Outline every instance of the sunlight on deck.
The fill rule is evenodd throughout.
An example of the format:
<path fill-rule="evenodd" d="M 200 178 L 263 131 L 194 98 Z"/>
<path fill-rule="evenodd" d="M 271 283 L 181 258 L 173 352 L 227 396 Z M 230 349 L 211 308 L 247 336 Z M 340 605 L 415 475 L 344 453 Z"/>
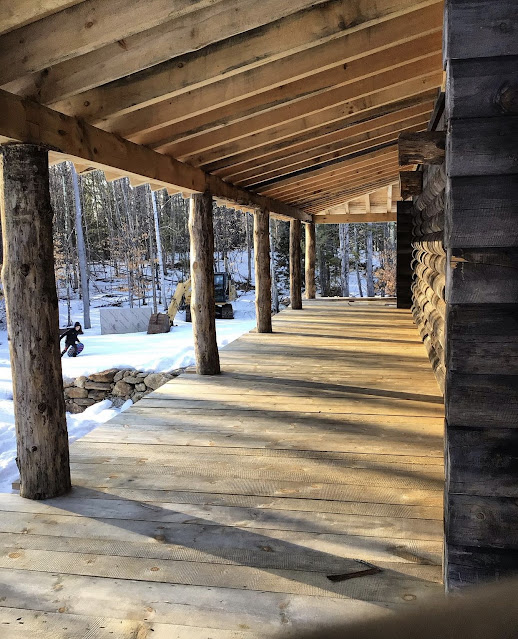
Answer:
<path fill-rule="evenodd" d="M 22 500 L 16 495 L 1 495 L 0 622 L 8 637 L 23 636 L 15 624 L 23 623 L 24 633 L 46 631 L 53 637 L 79 636 L 93 626 L 97 636 L 253 639 L 282 633 L 295 638 L 302 628 L 347 624 L 399 610 L 441 592 L 443 456 L 443 402 L 424 349 L 408 311 L 398 310 L 381 300 L 377 303 L 318 300 L 304 303 L 303 311 L 285 311 L 274 318 L 274 335 L 249 333 L 221 351 L 223 375 L 203 378 L 189 371 L 156 391 L 128 411 L 71 445 L 74 491 L 68 496 L 45 502 Z M 360 576 L 371 565 L 380 572 Z"/>

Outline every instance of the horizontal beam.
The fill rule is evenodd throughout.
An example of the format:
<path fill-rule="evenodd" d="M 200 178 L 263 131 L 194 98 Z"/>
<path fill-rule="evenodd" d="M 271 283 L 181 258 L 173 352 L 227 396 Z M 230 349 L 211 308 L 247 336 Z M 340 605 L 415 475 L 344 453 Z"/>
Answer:
<path fill-rule="evenodd" d="M 245 188 L 253 188 L 257 185 L 268 182 L 273 184 L 287 176 L 299 171 L 305 171 L 310 175 L 313 169 L 328 162 L 337 162 L 339 159 L 394 140 L 401 130 L 420 130 L 425 129 L 428 121 L 428 112 L 393 124 L 382 126 L 357 134 L 353 130 L 350 135 L 337 142 L 295 155 L 287 166 L 279 163 L 279 168 L 268 169 L 261 175 L 245 180 L 235 180 L 236 183 Z"/>
<path fill-rule="evenodd" d="M 27 25 L 0 38 L 0 84 L 2 85 L 31 73 L 39 71 L 68 59 L 85 54 L 110 43 L 119 42 L 140 31 L 151 29 L 164 22 L 188 14 L 195 13 L 200 9 L 225 0 L 178 0 L 172 5 L 170 0 L 146 0 L 146 2 L 129 2 L 125 0 L 88 0 L 75 6 Z M 191 22 L 194 27 L 196 18 Z"/>
<path fill-rule="evenodd" d="M 51 104 L 56 110 L 83 118 L 93 124 L 138 110 L 221 81 L 227 81 L 226 89 L 222 84 L 220 93 L 228 94 L 239 81 L 228 79 L 253 71 L 246 80 L 246 90 L 252 93 L 283 84 L 287 78 L 302 77 L 319 66 L 324 69 L 333 64 L 340 64 L 347 50 L 347 58 L 353 58 L 355 48 L 364 55 L 383 46 L 393 46 L 400 36 L 393 20 L 380 21 L 406 11 L 410 13 L 398 19 L 407 25 L 403 37 L 409 39 L 413 33 L 415 2 L 408 0 L 399 3 L 399 11 L 395 14 L 393 0 L 381 0 L 377 2 L 345 3 L 341 0 L 331 0 L 308 11 L 300 12 L 250 32 L 256 23 L 247 24 L 247 32 L 213 45 L 208 56 L 206 50 L 200 49 L 183 56 L 181 60 L 172 59 L 119 81 L 109 83 L 79 94 L 61 103 Z M 442 18 L 441 2 L 417 12 L 422 18 L 416 29 L 429 30 Z M 357 46 L 345 38 L 351 37 L 358 39 L 363 29 L 365 36 Z M 204 94 L 196 93 L 191 102 L 198 107 Z M 270 14 L 262 1 L 263 21 Z M 385 39 L 375 35 L 381 28 L 386 34 Z M 312 53 L 304 59 L 303 52 L 309 49 Z M 330 50 L 324 56 L 320 45 Z M 376 27 L 375 33 L 365 27 Z M 180 110 L 175 101 L 174 110 Z M 344 24 L 352 26 L 344 30 Z"/>
<path fill-rule="evenodd" d="M 374 124 L 379 118 L 390 116 L 414 107 L 421 108 L 425 105 L 433 105 L 435 99 L 436 89 L 426 92 L 402 99 L 396 99 L 388 103 L 383 99 L 380 106 L 376 106 L 380 94 L 371 94 L 368 101 L 364 98 L 349 102 L 352 113 L 343 117 L 307 131 L 303 130 L 297 134 L 280 140 L 273 140 L 267 145 L 259 149 L 246 150 L 233 156 L 230 163 L 225 160 L 205 166 L 205 170 L 236 183 L 235 177 L 246 171 L 312 147 L 336 135 L 346 135 L 350 128 L 370 121 Z"/>
<path fill-rule="evenodd" d="M 430 103 L 423 103 L 416 106 L 410 107 L 348 126 L 344 126 L 341 130 L 322 136 L 317 137 L 293 148 L 277 152 L 275 159 L 269 161 L 266 156 L 255 162 L 249 161 L 248 166 L 226 170 L 225 177 L 230 178 L 233 183 L 245 186 L 245 181 L 254 178 L 262 178 L 270 172 L 280 168 L 285 173 L 301 168 L 302 162 L 311 158 L 318 158 L 318 162 L 323 161 L 321 154 L 337 149 L 331 145 L 341 144 L 345 145 L 347 140 L 349 143 L 352 136 L 364 134 L 372 139 L 374 130 L 379 132 L 382 127 L 398 124 L 401 129 L 407 127 L 402 122 L 416 116 L 428 117 L 432 106 Z M 221 175 L 217 170 L 216 174 Z M 227 175 L 232 171 L 231 176 Z M 269 176 L 263 179 L 269 179 Z"/>
<path fill-rule="evenodd" d="M 216 197 L 234 204 L 255 208 L 261 208 L 288 219 L 297 219 L 307 222 L 311 221 L 311 217 L 294 208 L 272 199 L 236 187 L 198 169 L 182 163 L 175 159 L 96 128 L 70 116 L 64 115 L 30 100 L 0 90 L 0 143 L 16 141 L 43 145 L 56 152 L 60 152 L 79 160 L 87 160 L 92 167 L 101 169 L 114 168 L 122 171 L 131 178 L 146 177 L 151 182 L 190 193 L 203 192 L 208 189 Z"/>
<path fill-rule="evenodd" d="M 319 199 L 309 202 L 302 207 L 304 211 L 312 213 L 314 215 L 322 213 L 331 207 L 339 205 L 360 197 L 366 194 L 385 187 L 394 182 L 397 176 L 391 176 L 366 183 L 359 187 L 349 190 L 345 190 L 341 193 L 333 195 L 326 195 Z"/>
<path fill-rule="evenodd" d="M 3 0 L 0 3 L 0 35 L 19 28 L 84 1 L 85 0 L 37 0 Z"/>
<path fill-rule="evenodd" d="M 261 145 L 251 136 L 255 133 L 264 134 L 278 126 L 323 112 L 325 122 L 325 112 L 332 107 L 382 90 L 410 79 L 436 73 L 440 68 L 441 59 L 440 48 L 440 34 L 434 33 L 419 40 L 410 49 L 406 44 L 394 47 L 390 56 L 384 51 L 348 63 L 346 71 L 342 68 L 332 69 L 312 78 L 284 85 L 277 108 L 261 111 L 256 115 L 213 132 L 203 134 L 182 142 L 160 145 L 160 150 L 186 160 L 191 157 L 197 165 L 206 164 L 235 154 L 247 148 L 250 141 L 256 147 Z M 159 118 L 154 116 L 145 123 L 142 119 L 145 110 L 141 113 L 136 111 L 134 126 L 160 129 Z M 181 114 L 167 108 L 167 117 L 181 119 Z M 133 134 L 124 127 L 115 131 L 131 139 Z M 267 93 L 259 96 L 265 105 L 271 103 Z M 208 110 L 218 107 L 211 104 Z M 145 142 L 137 136 L 136 141 Z M 274 134 L 270 139 L 278 137 Z M 191 112 L 196 108 L 191 106 Z M 190 117 L 186 110 L 186 117 Z"/>
<path fill-rule="evenodd" d="M 424 131 L 417 133 L 407 133 L 401 134 L 398 141 L 399 159 L 401 165 L 413 164 L 436 165 L 443 164 L 445 157 L 446 135 L 446 131 Z"/>
<path fill-rule="evenodd" d="M 186 54 L 203 49 L 220 41 L 237 35 L 246 30 L 259 28 L 270 22 L 323 2 L 323 0 L 263 0 L 259 3 L 255 0 L 212 0 L 208 3 L 190 2 L 194 13 L 182 15 L 171 14 L 172 5 L 171 0 L 163 0 L 163 5 L 170 16 L 152 28 L 146 28 L 147 21 L 137 21 L 133 10 L 135 2 L 116 0 L 117 4 L 123 6 L 122 15 L 128 11 L 130 30 L 124 35 L 124 29 L 111 30 L 107 44 L 82 55 L 76 55 L 30 76 L 25 77 L 5 88 L 10 91 L 18 93 L 23 91 L 26 97 L 37 97 L 39 102 L 51 105 L 55 102 L 99 86 L 118 80 Z M 147 2 L 141 2 L 142 8 L 153 19 L 159 13 Z M 122 13 L 114 9 L 112 0 L 99 0 L 119 19 Z M 73 48 L 69 37 L 66 41 L 69 50 Z"/>
<path fill-rule="evenodd" d="M 314 215 L 313 220 L 315 224 L 329 224 L 352 223 L 379 222 L 392 222 L 396 221 L 396 213 L 390 213 L 378 214 L 374 213 L 364 214 L 326 214 L 322 215 L 318 214 Z"/>
<path fill-rule="evenodd" d="M 381 170 L 389 168 L 397 174 L 398 170 L 397 158 L 393 154 L 393 157 L 379 158 L 374 162 L 357 166 L 349 166 L 343 167 L 338 171 L 333 171 L 328 174 L 324 174 L 314 179 L 309 179 L 284 189 L 278 192 L 273 196 L 269 193 L 270 196 L 287 201 L 291 198 L 301 196 L 310 198 L 315 193 L 321 193 L 342 184 L 346 184 L 352 181 L 362 180 L 376 174 Z"/>
<path fill-rule="evenodd" d="M 310 184 L 318 181 L 320 177 L 326 179 L 340 174 L 352 167 L 362 167 L 367 166 L 374 161 L 377 163 L 379 159 L 395 160 L 397 166 L 396 139 L 379 149 L 368 149 L 351 158 L 344 157 L 341 162 L 323 167 L 317 167 L 313 172 L 297 175 L 289 176 L 281 181 L 257 190 L 263 193 L 268 194 L 289 192 L 291 190 L 303 188 L 304 184 Z"/>

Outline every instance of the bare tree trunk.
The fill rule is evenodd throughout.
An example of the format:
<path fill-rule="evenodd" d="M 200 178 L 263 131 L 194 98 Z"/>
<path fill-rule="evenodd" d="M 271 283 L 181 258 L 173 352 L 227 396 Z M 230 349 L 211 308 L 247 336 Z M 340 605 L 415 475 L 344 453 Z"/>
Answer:
<path fill-rule="evenodd" d="M 158 212 L 156 198 L 156 193 L 151 192 L 151 194 L 155 231 L 156 244 L 160 277 L 160 299 L 165 311 L 168 305 L 166 299 L 166 294 L 165 273 L 161 239 Z"/>
<path fill-rule="evenodd" d="M 71 316 L 71 278 L 70 235 L 71 231 L 69 227 L 70 220 L 68 210 L 65 177 L 63 172 L 64 164 L 60 164 L 60 168 L 62 180 L 62 186 L 64 210 L 64 233 L 65 245 L 64 249 L 65 269 L 66 291 L 67 299 L 67 326 L 70 326 L 72 321 Z"/>
<path fill-rule="evenodd" d="M 349 224 L 339 224 L 340 257 L 341 261 L 341 293 L 343 297 L 349 297 Z"/>
<path fill-rule="evenodd" d="M 5 294 L 10 353 L 13 381 L 13 396 L 17 443 L 17 462 L 20 473 L 20 496 L 32 499 L 47 499 L 67 493 L 71 487 L 68 440 L 59 343 L 59 323 L 54 264 L 52 228 L 52 213 L 49 190 L 48 151 L 44 148 L 32 145 L 12 144 L 3 147 L 0 168 L 1 223 L 3 230 L 4 261 L 2 275 Z"/>
<path fill-rule="evenodd" d="M 321 293 L 322 297 L 329 297 L 329 284 L 327 276 L 328 272 L 326 266 L 325 254 L 324 245 L 322 244 L 319 248 L 319 265 L 320 283 Z"/>
<path fill-rule="evenodd" d="M 74 196 L 75 212 L 75 226 L 77 250 L 80 274 L 81 288 L 81 293 L 83 304 L 83 323 L 85 329 L 91 329 L 89 287 L 89 282 L 88 269 L 86 259 L 86 252 L 83 232 L 82 219 L 82 213 L 81 200 L 77 173 L 73 164 L 71 164 L 71 173 Z"/>
<path fill-rule="evenodd" d="M 278 290 L 275 273 L 275 256 L 274 227 L 276 230 L 276 222 L 270 217 L 270 261 L 271 283 L 272 305 L 272 310 L 275 314 L 279 312 L 279 301 Z"/>
<path fill-rule="evenodd" d="M 251 253 L 251 233 L 250 214 L 245 212 L 246 224 L 246 237 L 247 259 L 247 282 L 249 286 L 251 285 L 252 273 L 252 269 L 251 264 L 252 260 Z M 254 217 L 254 224 L 257 220 L 256 215 Z M 255 243 L 255 236 L 254 241 Z M 256 286 L 257 288 L 257 281 Z"/>
<path fill-rule="evenodd" d="M 272 333 L 271 306 L 272 299 L 271 294 L 270 252 L 269 239 L 269 212 L 265 210 L 259 210 L 254 215 L 254 249 L 255 271 L 255 291 L 257 326 L 257 332 L 262 333 Z"/>
<path fill-rule="evenodd" d="M 366 244 L 366 266 L 367 288 L 367 297 L 374 297 L 375 293 L 374 289 L 373 270 L 373 227 L 372 223 L 367 223 Z"/>
<path fill-rule="evenodd" d="M 290 288 L 291 308 L 295 310 L 302 309 L 302 301 L 301 290 L 302 286 L 301 269 L 301 224 L 300 220 L 291 219 L 290 224 Z"/>
<path fill-rule="evenodd" d="M 357 227 L 355 224 L 353 227 L 354 240 L 356 249 L 355 263 L 359 293 L 359 297 L 363 297 L 360 269 L 360 248 L 358 240 L 358 232 Z"/>
<path fill-rule="evenodd" d="M 197 373 L 201 375 L 214 375 L 220 373 L 219 355 L 217 346 L 215 322 L 214 267 L 214 239 L 212 205 L 212 197 L 209 191 L 202 194 L 195 194 L 191 196 L 191 202 L 189 220 L 191 280 L 192 287 L 191 308 L 196 366 Z"/>
<path fill-rule="evenodd" d="M 305 253 L 305 293 L 306 299 L 314 299 L 316 295 L 315 272 L 316 251 L 315 228 L 315 224 L 312 222 L 305 225 L 305 236 L 306 240 Z"/>

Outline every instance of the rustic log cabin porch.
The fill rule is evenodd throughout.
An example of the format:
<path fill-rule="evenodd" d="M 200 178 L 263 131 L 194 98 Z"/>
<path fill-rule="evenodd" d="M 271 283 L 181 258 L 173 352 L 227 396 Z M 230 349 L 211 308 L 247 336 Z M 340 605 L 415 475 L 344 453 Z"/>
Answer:
<path fill-rule="evenodd" d="M 442 592 L 443 399 L 409 311 L 395 308 L 394 300 L 356 301 L 319 299 L 305 302 L 303 311 L 282 311 L 273 321 L 274 334 L 248 333 L 221 351 L 221 376 L 199 376 L 192 369 L 148 396 L 125 413 L 71 445 L 72 492 L 49 501 L 31 501 L 15 495 L 0 495 L 0 624 L 10 638 L 45 629 L 54 636 L 81 636 L 94 627 L 102 638 L 112 631 L 118 637 L 238 637 L 297 636 L 302 630 L 354 623 L 411 607 Z"/>
<path fill-rule="evenodd" d="M 120 636 L 245 637 L 357 619 L 408 606 L 444 589 L 454 589 L 517 574 L 516 514 L 518 278 L 516 8 L 512 0 L 357 0 L 208 0 L 142 3 L 113 0 L 49 0 L 36 3 L 7 0 L 0 11 L 0 198 L 4 255 L 3 278 L 11 346 L 21 496 L 3 495 L 0 610 L 14 638 L 28 634 Z M 69 158 L 79 172 L 102 168 L 109 180 L 123 177 L 190 198 L 190 251 L 196 368 L 150 396 L 119 420 L 68 447 L 59 355 L 48 165 Z M 397 301 L 315 300 L 315 224 L 398 221 Z M 257 330 L 218 354 L 214 322 L 212 202 L 217 201 L 254 214 Z M 290 222 L 290 309 L 272 319 L 268 219 L 272 216 Z M 303 296 L 302 225 L 305 237 L 305 288 Z M 443 475 L 442 423 L 447 458 Z M 444 512 L 444 562 L 441 557 Z"/>

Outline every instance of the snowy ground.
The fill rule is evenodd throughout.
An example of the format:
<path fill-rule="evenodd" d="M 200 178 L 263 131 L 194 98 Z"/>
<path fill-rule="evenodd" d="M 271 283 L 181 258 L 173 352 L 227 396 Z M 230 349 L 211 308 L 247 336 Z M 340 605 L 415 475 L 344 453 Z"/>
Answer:
<path fill-rule="evenodd" d="M 89 374 L 110 368 L 133 368 L 144 371 L 155 372 L 167 371 L 191 365 L 194 361 L 192 324 L 184 322 L 184 312 L 179 313 L 170 333 L 154 335 L 139 333 L 116 335 L 100 335 L 99 308 L 91 308 L 92 328 L 84 332 L 80 339 L 85 345 L 85 350 L 78 358 L 62 358 L 64 377 L 75 377 Z M 15 439 L 11 372 L 6 331 L 0 331 L 0 492 L 11 492 L 11 483 L 19 476 L 15 464 L 16 443 Z M 255 327 L 254 292 L 239 297 L 234 303 L 235 320 L 216 320 L 218 347 L 224 346 Z M 67 414 L 69 437 L 73 441 L 85 435 L 99 424 L 108 420 L 131 405 L 131 399 L 120 409 L 113 408 L 111 402 L 107 400 L 89 407 L 79 415 Z M 72 301 L 72 321 L 82 321 L 82 307 L 80 302 Z M 60 304 L 60 326 L 66 326 L 68 313 L 64 302 Z M 92 303 L 105 304 L 100 297 Z"/>

